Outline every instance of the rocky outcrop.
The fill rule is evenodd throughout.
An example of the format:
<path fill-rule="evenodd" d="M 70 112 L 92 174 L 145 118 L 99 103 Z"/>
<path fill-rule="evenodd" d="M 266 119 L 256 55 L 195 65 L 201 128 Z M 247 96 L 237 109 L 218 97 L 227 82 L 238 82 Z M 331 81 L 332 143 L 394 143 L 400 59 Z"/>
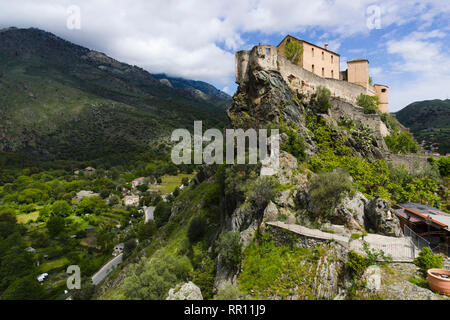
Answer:
<path fill-rule="evenodd" d="M 334 224 L 344 225 L 350 229 L 364 229 L 364 208 L 368 201 L 366 197 L 360 192 L 356 192 L 353 196 L 348 196 L 342 199 L 335 208 L 333 213 L 330 217 L 330 222 Z"/>
<path fill-rule="evenodd" d="M 367 203 L 365 210 L 365 223 L 366 229 L 375 231 L 376 233 L 388 236 L 400 237 L 403 236 L 399 220 L 390 206 L 387 200 L 377 197 L 376 197 Z"/>
<path fill-rule="evenodd" d="M 203 300 L 203 299 L 200 288 L 194 284 L 195 283 L 188 281 L 190 282 L 180 284 L 176 286 L 176 287 L 169 290 L 168 296 L 166 300 Z"/>

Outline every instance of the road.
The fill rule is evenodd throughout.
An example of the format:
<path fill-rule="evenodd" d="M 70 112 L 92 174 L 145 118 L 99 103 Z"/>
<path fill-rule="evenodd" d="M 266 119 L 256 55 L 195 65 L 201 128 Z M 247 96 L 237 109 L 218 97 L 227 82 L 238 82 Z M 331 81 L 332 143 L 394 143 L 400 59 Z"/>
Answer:
<path fill-rule="evenodd" d="M 101 268 L 97 273 L 92 276 L 92 282 L 95 286 L 96 285 L 102 281 L 111 271 L 113 271 L 116 266 L 122 263 L 123 259 L 123 253 L 122 253 L 112 259 Z"/>
<path fill-rule="evenodd" d="M 145 220 L 144 222 L 146 223 L 151 220 L 154 220 L 154 213 L 155 207 L 153 206 L 149 206 L 151 207 L 146 207 L 144 210 L 145 216 Z"/>

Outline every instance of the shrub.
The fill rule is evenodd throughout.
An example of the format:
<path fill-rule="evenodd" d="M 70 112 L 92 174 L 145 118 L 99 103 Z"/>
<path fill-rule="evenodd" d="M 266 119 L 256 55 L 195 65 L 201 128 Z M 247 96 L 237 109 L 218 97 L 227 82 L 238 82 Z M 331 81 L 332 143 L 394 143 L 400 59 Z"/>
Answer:
<path fill-rule="evenodd" d="M 245 195 L 248 201 L 258 210 L 265 208 L 269 202 L 274 196 L 278 185 L 278 181 L 274 177 L 270 176 L 262 176 L 254 180 L 248 181 L 245 187 Z"/>
<path fill-rule="evenodd" d="M 161 227 L 162 226 L 168 222 L 171 214 L 171 206 L 170 204 L 163 201 L 162 201 L 157 204 L 157 205 L 154 212 L 154 216 L 157 227 Z"/>
<path fill-rule="evenodd" d="M 139 224 L 137 232 L 137 236 L 140 242 L 151 238 L 155 233 L 157 229 L 156 224 L 153 220 L 151 220 L 146 223 L 143 223 Z"/>
<path fill-rule="evenodd" d="M 313 109 L 318 113 L 327 113 L 329 108 L 331 107 L 330 96 L 331 98 L 331 92 L 328 88 L 321 86 L 319 86 L 316 91 L 315 95 L 313 98 L 311 102 Z"/>
<path fill-rule="evenodd" d="M 438 268 L 442 268 L 443 266 L 443 262 L 444 258 L 442 256 L 438 255 L 434 255 L 429 247 L 424 247 L 417 258 L 412 262 L 421 269 L 420 270 L 420 271 L 424 277 L 427 277 L 427 272 L 429 269 Z"/>
<path fill-rule="evenodd" d="M 351 250 L 348 255 L 348 259 L 346 265 L 346 266 L 350 273 L 350 274 L 354 280 L 355 279 L 361 276 L 364 272 L 368 266 L 368 264 L 367 260 L 364 256 L 353 250 Z"/>
<path fill-rule="evenodd" d="M 240 262 L 241 258 L 241 252 L 242 246 L 239 237 L 239 233 L 230 231 L 230 232 L 223 233 L 221 234 L 217 243 L 217 252 L 220 256 L 221 260 L 226 267 L 231 270 L 236 270 Z"/>
<path fill-rule="evenodd" d="M 153 258 L 152 262 L 148 263 L 147 259 L 143 257 L 140 262 L 131 266 L 124 281 L 123 287 L 125 299 L 148 300 L 161 300 L 167 297 L 169 289 L 174 287 L 178 282 L 186 280 L 189 273 L 189 268 L 187 258 L 178 258 L 170 254 L 165 256 Z"/>
<path fill-rule="evenodd" d="M 357 105 L 362 107 L 364 111 L 365 114 L 376 114 L 378 110 L 378 98 L 376 97 L 363 94 L 362 94 L 358 97 L 357 104 Z"/>
<path fill-rule="evenodd" d="M 302 56 L 303 52 L 303 48 L 302 44 L 296 41 L 289 41 L 285 46 L 284 51 L 286 58 L 292 62 L 292 63 L 297 64 Z"/>
<path fill-rule="evenodd" d="M 313 210 L 313 213 L 323 215 L 327 215 L 331 210 L 341 199 L 345 193 L 350 193 L 354 190 L 350 176 L 344 169 L 336 169 L 335 171 L 326 173 L 321 173 L 315 176 L 310 180 L 309 187 L 310 197 Z"/>
<path fill-rule="evenodd" d="M 446 177 L 450 175 L 450 157 L 446 156 L 448 157 L 440 157 L 438 164 L 440 174 L 444 177 Z"/>
<path fill-rule="evenodd" d="M 388 128 L 396 132 L 398 132 L 400 129 L 399 124 L 396 118 L 392 115 L 388 113 L 381 113 L 380 116 L 381 120 L 385 123 Z"/>
<path fill-rule="evenodd" d="M 205 217 L 201 216 L 195 216 L 191 221 L 189 225 L 187 233 L 189 241 L 192 243 L 194 243 L 202 239 L 202 238 L 205 234 L 207 229 L 207 222 Z"/>
<path fill-rule="evenodd" d="M 410 153 L 408 152 L 416 153 L 418 148 L 417 143 L 413 138 L 408 132 L 403 132 L 399 134 L 395 133 L 394 133 L 385 137 L 384 139 L 386 143 L 386 144 L 391 152 L 400 153 Z"/>
<path fill-rule="evenodd" d="M 238 290 L 240 289 L 229 282 L 224 286 L 224 287 L 218 290 L 217 294 L 214 298 L 214 300 L 248 300 L 248 296 L 244 291 Z"/>
<path fill-rule="evenodd" d="M 281 148 L 282 150 L 287 152 L 291 154 L 297 158 L 298 160 L 302 161 L 306 158 L 305 151 L 306 148 L 304 138 L 295 131 L 290 129 L 280 131 L 284 133 L 288 136 L 288 140 L 282 143 Z"/>

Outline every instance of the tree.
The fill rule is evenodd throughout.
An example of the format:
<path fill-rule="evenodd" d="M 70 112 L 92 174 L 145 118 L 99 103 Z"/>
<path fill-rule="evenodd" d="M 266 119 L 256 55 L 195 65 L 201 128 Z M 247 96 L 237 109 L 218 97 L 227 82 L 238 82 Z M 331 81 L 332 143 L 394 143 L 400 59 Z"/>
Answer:
<path fill-rule="evenodd" d="M 157 204 L 157 205 L 154 212 L 154 216 L 157 227 L 160 227 L 167 223 L 170 217 L 171 213 L 171 206 L 170 204 L 163 201 L 162 201 Z"/>
<path fill-rule="evenodd" d="M 331 99 L 331 92 L 328 88 L 321 86 L 319 86 L 316 91 L 315 95 L 312 100 L 311 103 L 313 108 L 317 113 L 321 113 L 324 114 L 328 112 L 328 110 L 331 106 L 330 97 Z"/>
<path fill-rule="evenodd" d="M 133 251 L 137 246 L 136 239 L 130 239 L 124 243 L 124 249 L 123 254 L 124 252 L 124 257 L 126 257 L 130 256 Z"/>
<path fill-rule="evenodd" d="M 37 281 L 33 276 L 28 276 L 26 277 L 17 279 L 6 289 L 2 296 L 2 300 L 41 300 L 46 298 L 45 292 L 43 288 Z"/>
<path fill-rule="evenodd" d="M 202 216 L 195 216 L 191 221 L 189 225 L 187 233 L 189 241 L 192 243 L 194 243 L 198 241 L 203 237 L 206 232 L 207 228 L 207 225 L 206 218 Z"/>
<path fill-rule="evenodd" d="M 384 139 L 388 147 L 391 152 L 400 153 L 410 153 L 408 152 L 417 153 L 417 143 L 411 135 L 411 134 L 407 132 L 403 132 L 399 134 L 394 132 L 390 135 L 386 136 Z"/>
<path fill-rule="evenodd" d="M 241 254 L 242 246 L 239 237 L 239 233 L 231 231 L 227 232 L 221 234 L 217 243 L 217 252 L 219 255 L 221 260 L 228 269 L 233 270 L 237 270 L 239 264 L 241 259 Z"/>
<path fill-rule="evenodd" d="M 0 212 L 0 238 L 6 238 L 17 230 L 17 222 L 16 218 L 13 213 L 15 213 L 13 209 L 2 209 Z"/>
<path fill-rule="evenodd" d="M 65 228 L 66 223 L 64 218 L 60 216 L 56 216 L 54 215 L 49 218 L 49 219 L 46 224 L 47 229 L 50 236 L 51 237 L 53 238 L 57 236 L 63 232 Z"/>
<path fill-rule="evenodd" d="M 51 210 L 54 216 L 55 215 L 61 217 L 66 217 L 70 215 L 72 210 L 72 208 L 70 204 L 63 200 L 59 200 L 55 202 L 54 202 L 51 208 Z"/>
<path fill-rule="evenodd" d="M 146 223 L 143 223 L 139 224 L 137 232 L 137 236 L 140 242 L 141 241 L 142 241 L 150 239 L 155 233 L 157 229 L 156 224 L 153 220 L 151 220 Z"/>
<path fill-rule="evenodd" d="M 170 254 L 168 255 L 154 258 L 150 264 L 144 256 L 140 261 L 140 262 L 131 266 L 125 279 L 124 280 L 123 288 L 126 299 L 139 300 L 161 300 L 166 298 L 168 293 L 169 289 L 174 287 L 177 283 L 185 280 L 189 273 L 189 270 L 187 258 L 177 258 Z"/>

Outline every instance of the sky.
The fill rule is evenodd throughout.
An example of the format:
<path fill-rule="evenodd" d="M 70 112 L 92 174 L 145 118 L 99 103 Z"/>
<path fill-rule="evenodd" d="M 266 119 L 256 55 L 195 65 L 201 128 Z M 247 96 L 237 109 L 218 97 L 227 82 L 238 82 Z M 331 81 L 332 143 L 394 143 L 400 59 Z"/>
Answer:
<path fill-rule="evenodd" d="M 370 73 L 375 83 L 384 84 L 390 86 L 390 111 L 395 112 L 415 101 L 431 99 L 450 99 L 450 0 L 383 0 L 275 0 L 127 0 L 39 0 L 0 0 L 0 28 L 15 26 L 21 28 L 35 27 L 51 32 L 69 41 L 104 53 L 120 61 L 139 66 L 153 73 L 165 73 L 169 75 L 205 81 L 232 95 L 236 89 L 234 73 L 234 51 L 250 49 L 259 43 L 277 45 L 287 33 L 321 46 L 328 42 L 330 50 L 341 54 L 341 70 L 346 70 L 346 61 L 356 58 L 367 58 L 370 62 Z"/>

